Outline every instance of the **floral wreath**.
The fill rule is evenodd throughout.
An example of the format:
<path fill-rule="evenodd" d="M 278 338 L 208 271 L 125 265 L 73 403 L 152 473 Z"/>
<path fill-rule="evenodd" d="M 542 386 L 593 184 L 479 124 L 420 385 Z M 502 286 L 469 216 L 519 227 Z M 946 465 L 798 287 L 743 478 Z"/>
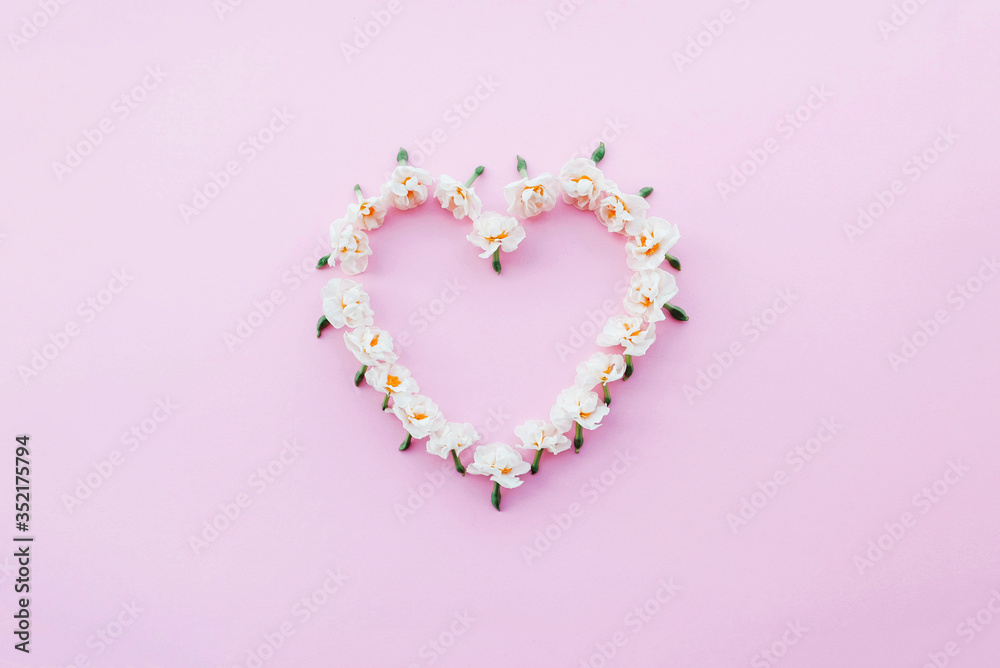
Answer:
<path fill-rule="evenodd" d="M 517 219 L 529 219 L 554 208 L 559 198 L 581 210 L 592 210 L 608 231 L 625 235 L 626 260 L 633 273 L 623 304 L 625 314 L 609 317 L 597 339 L 598 346 L 621 349 L 611 353 L 597 352 L 578 366 L 574 384 L 559 394 L 547 420 L 530 420 L 514 429 L 522 450 L 534 450 L 532 464 L 527 463 L 515 448 L 502 442 L 478 445 L 467 469 L 459 455 L 481 439 L 472 424 L 448 421 L 430 398 L 422 394 L 410 371 L 399 363 L 390 333 L 375 326 L 369 296 L 355 280 L 334 278 L 322 289 L 323 314 L 316 326 L 317 337 L 329 326 L 345 329 L 345 344 L 362 365 L 354 377 L 355 387 L 363 381 L 383 394 L 382 411 L 390 408 L 407 432 L 399 450 L 406 451 L 414 439 L 426 439 L 426 451 L 445 459 L 452 457 L 457 473 L 487 475 L 493 483 L 491 503 L 499 511 L 501 488 L 513 489 L 524 483 L 518 476 L 538 471 L 543 451 L 554 455 L 569 449 L 571 441 L 566 434 L 576 425 L 572 442 L 576 454 L 581 451 L 584 429 L 595 430 L 611 408 L 610 382 L 627 380 L 633 373 L 634 357 L 644 355 L 654 341 L 656 321 L 665 320 L 664 309 L 677 321 L 689 320 L 685 311 L 669 302 L 679 293 L 674 275 L 660 268 L 665 259 L 678 272 L 682 265 L 669 251 L 681 236 L 676 226 L 661 218 L 646 215 L 651 187 L 645 187 L 636 194 L 626 194 L 597 167 L 606 153 L 602 142 L 589 158 L 570 159 L 557 177 L 547 172 L 529 179 L 525 160 L 517 155 L 517 170 L 522 178 L 503 187 L 509 215 L 484 210 L 472 184 L 485 170 L 480 165 L 464 183 L 442 174 L 433 193 L 441 206 L 459 220 L 469 218 L 472 227 L 467 239 L 482 250 L 480 257 L 491 257 L 495 273 L 501 273 L 500 251 L 513 252 L 527 234 Z M 390 208 L 406 210 L 425 204 L 434 181 L 428 171 L 408 165 L 408 154 L 402 147 L 397 156 L 397 166 L 377 197 L 364 197 L 360 185 L 354 187 L 357 201 L 349 205 L 347 214 L 330 225 L 333 251 L 319 260 L 317 268 L 340 266 L 344 274 L 355 275 L 365 271 L 371 251 L 367 232 L 381 227 Z M 603 397 L 593 390 L 601 384 Z"/>

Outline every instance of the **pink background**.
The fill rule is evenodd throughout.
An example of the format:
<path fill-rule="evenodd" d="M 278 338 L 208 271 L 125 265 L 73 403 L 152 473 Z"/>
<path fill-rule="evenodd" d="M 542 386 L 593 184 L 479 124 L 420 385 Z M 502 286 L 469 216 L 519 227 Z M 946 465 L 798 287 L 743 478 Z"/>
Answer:
<path fill-rule="evenodd" d="M 999 6 L 991 0 L 907 3 L 890 34 L 894 2 L 527 3 L 245 2 L 220 17 L 212 2 L 15 2 L 0 10 L 2 121 L 2 435 L 13 461 L 14 435 L 27 431 L 32 445 L 32 653 L 15 652 L 7 632 L 3 666 L 582 666 L 988 667 L 1000 664 L 997 397 L 1000 281 L 992 277 L 997 237 Z M 605 138 L 605 172 L 627 190 L 653 185 L 652 212 L 680 225 L 680 303 L 693 319 L 666 323 L 629 383 L 616 386 L 611 415 L 578 454 L 551 458 L 494 512 L 485 477 L 462 477 L 417 445 L 399 454 L 400 425 L 379 411 L 379 395 L 349 382 L 357 366 L 335 331 L 313 336 L 322 285 L 340 270 L 311 271 L 357 182 L 374 193 L 404 144 L 422 167 L 461 179 L 484 163 L 477 187 L 488 208 L 500 208 L 519 152 L 533 174 L 557 169 Z M 464 237 L 468 227 L 432 206 L 392 217 L 372 238 L 376 253 L 365 277 L 380 324 L 408 342 L 402 358 L 447 415 L 508 443 L 521 420 L 542 417 L 593 345 L 590 320 L 626 273 L 620 241 L 586 215 L 564 207 L 527 223 L 528 237 L 497 278 Z M 240 172 L 188 223 L 178 210 L 232 160 Z M 103 121 L 112 131 L 61 180 L 52 166 Z M 197 554 L 190 541 L 238 498 L 250 504 Z M 254 158 L 242 143 L 268 125 L 276 108 L 293 117 Z M 767 161 L 724 199 L 717 185 L 767 146 Z M 12 627 L 14 559 L 0 558 L 0 609 Z M 882 214 L 860 234 L 848 234 L 861 206 Z M 374 36 L 348 57 L 343 49 L 367 23 Z M 586 343 L 563 360 L 557 351 L 583 329 Z M 77 504 L 66 504 L 88 478 L 101 484 Z M 781 291 L 792 294 L 791 308 L 770 311 Z M 734 524 L 744 501 L 761 507 Z M 248 339 L 226 343 L 251 318 Z"/>

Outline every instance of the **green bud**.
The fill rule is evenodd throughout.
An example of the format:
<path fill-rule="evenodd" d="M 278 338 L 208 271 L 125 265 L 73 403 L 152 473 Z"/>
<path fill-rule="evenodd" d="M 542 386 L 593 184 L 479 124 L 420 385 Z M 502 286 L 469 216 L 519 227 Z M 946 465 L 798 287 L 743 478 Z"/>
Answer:
<path fill-rule="evenodd" d="M 320 337 L 321 333 L 326 327 L 330 325 L 329 321 L 325 315 L 322 315 L 319 319 L 317 323 L 316 330 L 316 336 Z"/>
<path fill-rule="evenodd" d="M 689 317 L 683 309 L 677 306 L 675 306 L 669 303 L 666 303 L 663 308 L 665 308 L 674 319 L 680 321 L 688 321 Z"/>
<path fill-rule="evenodd" d="M 601 142 L 597 148 L 593 152 L 591 157 L 592 161 L 596 164 L 600 162 L 605 156 L 606 150 L 604 142 Z"/>

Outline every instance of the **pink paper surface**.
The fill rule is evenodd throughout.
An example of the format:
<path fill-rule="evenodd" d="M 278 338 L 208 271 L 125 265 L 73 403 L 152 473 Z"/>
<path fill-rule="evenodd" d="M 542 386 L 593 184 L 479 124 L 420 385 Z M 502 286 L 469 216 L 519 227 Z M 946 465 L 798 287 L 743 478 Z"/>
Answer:
<path fill-rule="evenodd" d="M 999 4 L 992 1 L 488 3 L 186 1 L 172 3 L 15 1 L 1 8 L 2 147 L 0 436 L 9 448 L 4 523 L 14 537 L 14 436 L 31 436 L 31 653 L 14 650 L 15 543 L 0 556 L 0 608 L 6 620 L 0 666 L 347 666 L 994 667 L 1000 665 L 1000 558 L 997 381 L 1000 280 L 997 276 Z M 462 477 L 418 443 L 400 454 L 401 427 L 372 389 L 350 384 L 357 365 L 334 329 L 315 339 L 321 287 L 340 269 L 312 270 L 357 184 L 374 194 L 406 145 L 416 165 L 464 180 L 479 163 L 487 169 L 476 185 L 487 209 L 504 210 L 502 186 L 516 179 L 515 154 L 524 155 L 532 174 L 554 172 L 604 139 L 604 171 L 630 193 L 652 185 L 651 212 L 681 226 L 679 296 L 691 322 L 665 321 L 629 383 L 615 385 L 611 414 L 577 454 L 553 456 L 494 512 L 486 477 Z M 528 236 L 497 277 L 465 237 L 469 229 L 432 203 L 414 212 L 395 212 L 371 237 L 376 254 L 363 276 L 380 324 L 402 341 L 401 358 L 450 419 L 474 423 L 489 441 L 514 442 L 514 426 L 544 416 L 594 345 L 596 326 L 626 273 L 621 238 L 567 205 L 525 223 Z"/>

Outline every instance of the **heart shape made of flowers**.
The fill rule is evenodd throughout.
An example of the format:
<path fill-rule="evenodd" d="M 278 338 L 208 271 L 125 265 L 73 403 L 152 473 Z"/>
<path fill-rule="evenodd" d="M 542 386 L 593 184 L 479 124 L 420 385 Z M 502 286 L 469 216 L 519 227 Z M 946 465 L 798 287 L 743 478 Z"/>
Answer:
<path fill-rule="evenodd" d="M 608 231 L 624 236 L 627 266 L 634 272 L 623 302 L 623 313 L 609 318 L 597 338 L 598 345 L 613 350 L 595 353 L 579 365 L 574 383 L 559 394 L 547 420 L 530 420 L 515 428 L 521 449 L 535 452 L 530 465 L 509 443 L 478 444 L 467 468 L 461 460 L 461 453 L 481 440 L 472 424 L 449 421 L 430 398 L 419 393 L 419 386 L 407 368 L 401 364 L 390 334 L 376 325 L 368 294 L 357 280 L 332 278 L 322 290 L 323 313 L 316 326 L 317 337 L 328 327 L 345 328 L 344 343 L 362 366 L 353 379 L 357 387 L 363 381 L 383 394 L 382 407 L 399 419 L 406 433 L 399 450 L 406 451 L 414 439 L 426 439 L 426 452 L 453 461 L 457 472 L 488 476 L 493 483 L 491 503 L 499 511 L 502 488 L 513 489 L 523 484 L 522 474 L 538 472 L 543 452 L 581 451 L 584 430 L 595 430 L 611 409 L 610 383 L 629 379 L 634 369 L 633 358 L 644 354 L 655 340 L 656 323 L 666 318 L 664 311 L 678 321 L 689 320 L 684 310 L 670 302 L 679 293 L 674 275 L 660 267 L 665 262 L 679 272 L 681 263 L 669 252 L 680 237 L 676 226 L 661 218 L 647 216 L 649 186 L 634 194 L 626 194 L 597 167 L 606 152 L 602 142 L 590 157 L 568 160 L 557 177 L 547 172 L 530 179 L 525 160 L 517 155 L 517 169 L 521 177 L 503 188 L 509 215 L 484 210 L 473 184 L 485 168 L 480 165 L 464 183 L 442 174 L 432 194 L 434 180 L 428 171 L 409 165 L 405 148 L 397 153 L 397 166 L 377 196 L 365 198 L 359 185 L 355 185 L 356 202 L 350 204 L 346 215 L 331 224 L 332 252 L 319 260 L 318 268 L 339 266 L 347 276 L 365 272 L 372 251 L 367 233 L 381 227 L 390 209 L 407 210 L 423 205 L 431 195 L 458 220 L 472 221 L 467 239 L 483 251 L 479 257 L 491 258 L 494 271 L 501 274 L 501 252 L 513 252 L 527 235 L 520 222 L 555 208 L 560 199 L 578 209 L 592 211 Z M 594 390 L 600 384 L 602 396 Z"/>

